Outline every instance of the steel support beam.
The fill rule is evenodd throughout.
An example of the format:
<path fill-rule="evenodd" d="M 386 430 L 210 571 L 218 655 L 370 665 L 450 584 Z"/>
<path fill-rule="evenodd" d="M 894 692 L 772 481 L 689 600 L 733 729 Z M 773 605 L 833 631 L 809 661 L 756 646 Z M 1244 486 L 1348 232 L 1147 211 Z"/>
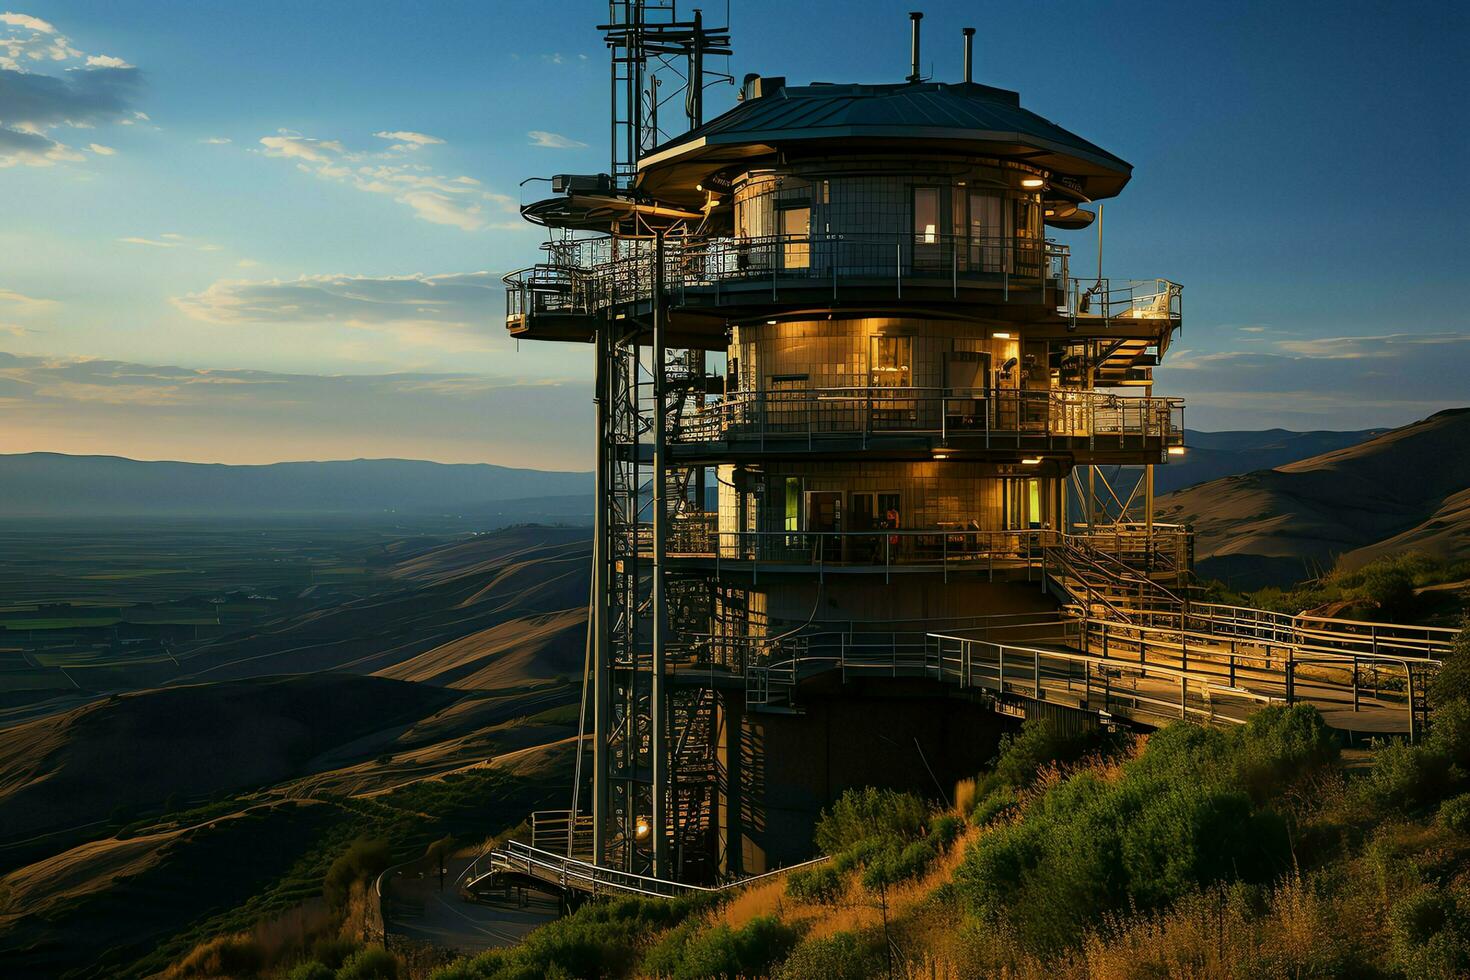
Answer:
<path fill-rule="evenodd" d="M 666 331 L 666 316 L 664 308 L 664 234 L 660 230 L 655 236 L 653 282 L 653 328 L 652 357 L 654 410 L 652 495 L 653 499 L 651 720 L 652 787 L 651 824 L 654 877 L 665 877 L 668 873 L 668 819 L 667 804 L 672 793 L 669 770 L 666 665 L 667 644 L 669 627 L 665 586 L 669 521 L 667 432 L 668 424 L 668 403 Z"/>

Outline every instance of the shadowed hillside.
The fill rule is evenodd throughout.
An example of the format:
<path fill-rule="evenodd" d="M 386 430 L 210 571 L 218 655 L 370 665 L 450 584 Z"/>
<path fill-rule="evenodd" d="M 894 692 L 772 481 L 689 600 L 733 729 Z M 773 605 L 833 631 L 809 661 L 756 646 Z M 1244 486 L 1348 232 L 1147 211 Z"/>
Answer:
<path fill-rule="evenodd" d="M 1201 575 L 1244 587 L 1294 582 L 1339 560 L 1348 569 L 1393 552 L 1416 550 L 1444 560 L 1470 557 L 1470 409 L 1454 409 L 1353 446 L 1267 470 L 1223 478 L 1162 497 L 1157 504 L 1160 520 L 1193 524 L 1197 533 L 1197 567 Z"/>
<path fill-rule="evenodd" d="M 538 808 L 564 804 L 574 720 L 584 651 L 589 562 L 587 531 L 575 528 L 517 527 L 458 539 L 406 538 L 372 548 L 373 585 L 360 592 L 221 637 L 179 643 L 144 672 L 106 672 L 107 681 L 150 679 L 134 691 L 89 690 L 87 669 L 71 666 L 78 687 L 13 712 L 20 720 L 0 725 L 0 958 L 5 976 L 152 976 L 201 942 L 279 915 L 323 919 L 322 890 L 327 868 L 357 840 L 380 841 L 393 862 L 421 856 L 429 843 L 450 837 L 471 847 Z"/>

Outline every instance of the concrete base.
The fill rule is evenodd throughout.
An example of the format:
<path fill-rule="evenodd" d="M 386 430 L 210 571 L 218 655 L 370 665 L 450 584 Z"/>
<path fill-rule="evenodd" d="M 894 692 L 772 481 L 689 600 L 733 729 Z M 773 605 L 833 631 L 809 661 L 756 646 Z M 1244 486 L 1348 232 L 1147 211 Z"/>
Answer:
<path fill-rule="evenodd" d="M 951 800 L 956 780 L 977 774 L 995 756 L 1002 733 L 1018 728 L 1019 720 L 1001 716 L 980 701 L 947 693 L 942 685 L 929 681 L 884 679 L 843 683 L 835 675 L 804 682 L 797 692 L 802 714 L 747 713 L 739 729 L 744 751 L 740 752 L 738 849 L 728 857 L 744 873 L 753 875 L 814 857 L 813 829 L 819 814 L 849 788 L 873 785 L 915 792 L 929 799 Z"/>

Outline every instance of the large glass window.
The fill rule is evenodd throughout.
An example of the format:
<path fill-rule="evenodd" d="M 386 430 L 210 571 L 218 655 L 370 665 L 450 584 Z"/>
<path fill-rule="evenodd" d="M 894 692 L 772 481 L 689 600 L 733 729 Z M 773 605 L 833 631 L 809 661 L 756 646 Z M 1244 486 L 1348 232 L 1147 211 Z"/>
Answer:
<path fill-rule="evenodd" d="M 916 187 L 914 191 L 914 236 L 916 245 L 936 245 L 939 240 L 940 228 L 939 187 Z"/>
<path fill-rule="evenodd" d="M 811 207 L 788 207 L 780 211 L 781 226 L 780 231 L 783 241 L 783 266 L 787 269 L 805 269 L 810 267 L 810 248 L 809 243 Z"/>
<path fill-rule="evenodd" d="M 969 256 L 971 267 L 990 272 L 999 272 L 1004 270 L 1006 251 L 1004 238 L 1009 234 L 1002 219 L 1004 201 L 994 194 L 971 192 L 969 196 Z"/>
<path fill-rule="evenodd" d="M 911 383 L 912 337 L 876 336 L 871 338 L 870 353 L 870 387 L 909 387 Z"/>
<path fill-rule="evenodd" d="M 941 261 L 941 236 L 940 187 L 915 187 L 913 191 L 913 243 L 911 264 L 916 269 L 935 266 Z"/>

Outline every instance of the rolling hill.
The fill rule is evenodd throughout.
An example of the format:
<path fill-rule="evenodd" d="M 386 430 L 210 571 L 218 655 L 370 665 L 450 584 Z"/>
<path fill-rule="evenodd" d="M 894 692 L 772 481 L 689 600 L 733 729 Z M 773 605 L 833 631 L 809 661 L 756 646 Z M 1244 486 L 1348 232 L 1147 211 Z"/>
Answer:
<path fill-rule="evenodd" d="M 201 938 L 247 927 L 259 917 L 313 909 L 327 865 L 353 841 L 368 835 L 390 841 L 396 861 L 415 855 L 448 832 L 470 843 L 513 825 L 529 810 L 564 804 L 579 688 L 573 680 L 583 666 L 590 541 L 584 528 L 517 527 L 448 541 L 407 538 L 384 547 L 383 585 L 326 605 L 300 610 L 240 633 L 178 644 L 162 664 L 129 673 L 74 668 L 77 686 L 32 705 L 19 720 L 0 724 L 0 959 L 6 976 L 138 977 L 155 974 Z"/>
<path fill-rule="evenodd" d="M 1444 560 L 1470 557 L 1470 408 L 1448 410 L 1357 444 L 1273 468 L 1213 480 L 1159 498 L 1157 512 L 1160 520 L 1192 524 L 1196 531 L 1197 570 L 1203 577 L 1220 579 L 1238 588 L 1295 582 L 1338 561 L 1353 568 L 1377 557 L 1401 551 L 1421 551 Z"/>
<path fill-rule="evenodd" d="M 542 471 L 481 464 L 451 464 L 395 459 L 280 463 L 254 466 L 135 460 L 119 457 L 32 453 L 0 456 L 0 517 L 227 517 L 281 515 L 448 514 L 479 518 L 509 515 L 504 522 L 590 516 L 593 485 L 591 473 Z"/>

